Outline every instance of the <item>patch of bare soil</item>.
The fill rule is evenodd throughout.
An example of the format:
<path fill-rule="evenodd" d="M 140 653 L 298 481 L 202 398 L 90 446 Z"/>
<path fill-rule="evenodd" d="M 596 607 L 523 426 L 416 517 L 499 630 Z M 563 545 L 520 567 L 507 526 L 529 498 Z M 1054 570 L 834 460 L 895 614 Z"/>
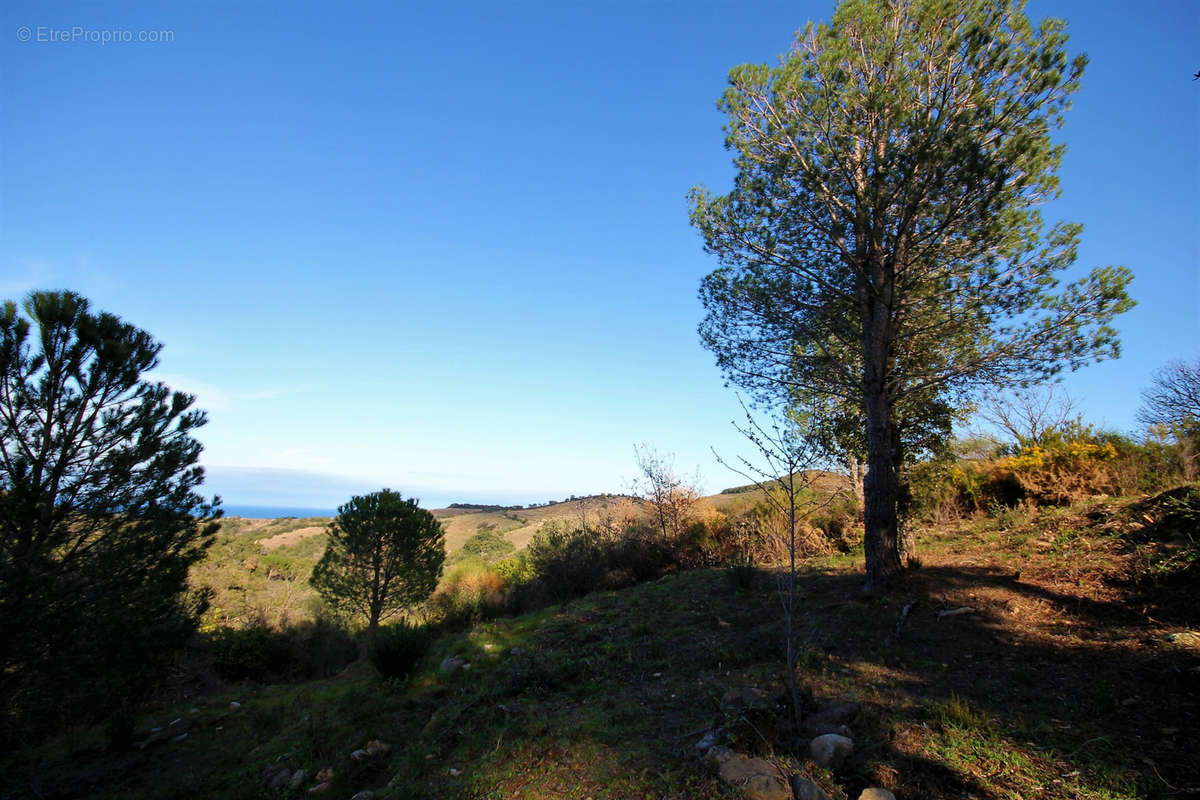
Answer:
<path fill-rule="evenodd" d="M 292 545 L 304 539 L 325 533 L 326 528 L 322 526 L 311 526 L 288 531 L 263 539 L 258 542 L 265 550 L 269 551 L 280 547 Z"/>

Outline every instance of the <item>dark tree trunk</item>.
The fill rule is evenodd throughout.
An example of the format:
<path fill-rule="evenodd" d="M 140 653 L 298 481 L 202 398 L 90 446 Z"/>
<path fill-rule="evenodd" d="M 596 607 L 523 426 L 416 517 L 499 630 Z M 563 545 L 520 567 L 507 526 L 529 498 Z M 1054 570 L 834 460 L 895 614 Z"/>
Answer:
<path fill-rule="evenodd" d="M 365 660 L 370 657 L 370 654 L 374 646 L 379 626 L 378 618 L 373 616 L 369 619 L 367 629 L 364 636 L 360 641 L 358 656 L 359 660 Z"/>
<path fill-rule="evenodd" d="M 889 392 L 888 379 L 892 335 L 890 302 L 891 296 L 891 275 L 885 264 L 875 261 L 869 271 L 871 279 L 866 289 L 862 308 L 863 336 L 863 405 L 867 430 L 867 471 L 864 482 L 864 542 L 867 589 L 885 586 L 901 571 L 898 522 L 899 476 L 895 457 L 898 451 L 898 434 L 892 416 L 892 399 Z"/>
<path fill-rule="evenodd" d="M 901 571 L 899 548 L 897 503 L 899 496 L 899 477 L 892 456 L 892 426 L 885 395 L 880 391 L 877 396 L 866 398 L 868 453 L 868 469 L 865 477 L 864 542 L 867 584 L 868 589 L 887 585 L 893 577 Z"/>

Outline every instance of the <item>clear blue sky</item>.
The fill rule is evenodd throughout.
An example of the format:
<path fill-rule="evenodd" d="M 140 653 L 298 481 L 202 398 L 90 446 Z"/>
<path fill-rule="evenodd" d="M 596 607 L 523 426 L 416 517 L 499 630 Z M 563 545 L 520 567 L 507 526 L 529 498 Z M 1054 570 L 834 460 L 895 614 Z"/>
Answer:
<path fill-rule="evenodd" d="M 685 192 L 699 182 L 724 192 L 733 176 L 715 103 L 730 67 L 747 61 L 774 62 L 806 20 L 830 17 L 830 2 L 519 2 L 507 3 L 302 4 L 298 3 L 6 3 L 0 16 L 0 298 L 16 299 L 32 288 L 73 288 L 165 342 L 159 378 L 197 394 L 211 421 L 201 433 L 212 489 L 231 503 L 333 507 L 353 493 L 388 485 L 433 507 L 455 500 L 523 502 L 627 488 L 636 441 L 676 454 L 681 471 L 700 470 L 707 490 L 743 482 L 713 461 L 711 445 L 730 456 L 744 449 L 729 423 L 741 413 L 696 334 L 698 280 L 715 266 L 687 221 Z M 1047 213 L 1085 224 L 1078 268 L 1121 263 L 1132 269 L 1138 307 L 1120 319 L 1125 356 L 1066 378 L 1089 419 L 1132 431 L 1139 392 L 1156 366 L 1200 351 L 1198 137 L 1200 9 L 1194 2 L 1035 2 L 1029 14 L 1068 18 L 1071 49 L 1092 59 L 1063 136 L 1070 148 L 1061 172 L 1064 195 Z M 89 42 L 113 29 L 122 37 L 167 30 L 171 41 Z"/>

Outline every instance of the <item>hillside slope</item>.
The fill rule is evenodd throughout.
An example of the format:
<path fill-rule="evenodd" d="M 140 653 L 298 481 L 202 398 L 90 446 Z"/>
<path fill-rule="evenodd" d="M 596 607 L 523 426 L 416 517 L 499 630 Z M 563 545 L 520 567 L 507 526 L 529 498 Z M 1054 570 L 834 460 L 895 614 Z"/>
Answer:
<path fill-rule="evenodd" d="M 298 685 L 251 688 L 155 708 L 138 720 L 139 737 L 157 725 L 189 735 L 116 755 L 104 753 L 102 727 L 8 758 L 0 770 L 13 798 L 340 797 L 371 788 L 377 798 L 731 798 L 739 796 L 707 771 L 694 746 L 708 730 L 725 728 L 738 751 L 761 751 L 786 774 L 803 768 L 835 798 L 854 798 L 867 785 L 886 786 L 902 798 L 1166 798 L 1197 787 L 1195 754 L 1200 751 L 1200 611 L 1195 601 L 1197 532 L 1162 526 L 1154 506 L 1107 501 L 1073 509 L 1004 514 L 921 532 L 922 567 L 889 595 L 862 595 L 861 554 L 806 562 L 801 582 L 801 679 L 819 704 L 849 703 L 854 753 L 836 774 L 809 764 L 783 705 L 782 630 L 774 576 L 760 571 L 743 590 L 721 570 L 687 573 L 510 619 L 498 620 L 440 640 L 410 681 L 383 683 L 363 664 L 335 679 Z M 769 703 L 749 728 L 721 699 L 731 689 L 757 688 Z M 267 788 L 283 768 L 304 771 L 294 791 Z M 325 768 L 333 773 L 327 794 L 304 795 Z M 449 673 L 438 666 L 454 655 L 470 665 Z M 358 759 L 349 756 L 372 741 L 382 742 Z"/>
<path fill-rule="evenodd" d="M 209 589 L 213 594 L 212 606 L 205 624 L 238 626 L 261 623 L 274 627 L 312 618 L 321 606 L 307 579 L 325 549 L 328 518 L 253 519 L 233 517 L 223 519 L 215 544 L 191 573 L 191 585 Z M 444 527 L 448 555 L 453 556 L 473 536 L 485 531 L 498 534 L 520 551 L 543 524 L 557 521 L 569 526 L 596 525 L 604 521 L 647 516 L 649 508 L 623 496 L 603 496 L 550 504 L 527 509 L 481 510 L 453 508 L 431 510 Z M 721 494 L 697 499 L 697 513 L 720 510 L 727 513 L 753 505 L 761 496 L 757 490 L 735 494 Z"/>

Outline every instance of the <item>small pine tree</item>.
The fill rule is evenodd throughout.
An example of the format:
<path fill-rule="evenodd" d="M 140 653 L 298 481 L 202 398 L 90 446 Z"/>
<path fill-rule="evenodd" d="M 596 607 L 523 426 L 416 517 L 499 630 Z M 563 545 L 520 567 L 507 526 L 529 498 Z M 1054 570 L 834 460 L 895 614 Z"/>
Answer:
<path fill-rule="evenodd" d="M 367 619 L 366 648 L 372 647 L 380 623 L 428 598 L 436 588 L 446 556 L 442 526 L 431 513 L 419 507 L 416 500 L 403 498 L 395 491 L 384 489 L 367 495 L 356 496 L 338 509 L 339 513 L 329 526 L 327 550 L 313 570 L 310 584 L 335 609 L 361 614 Z"/>

